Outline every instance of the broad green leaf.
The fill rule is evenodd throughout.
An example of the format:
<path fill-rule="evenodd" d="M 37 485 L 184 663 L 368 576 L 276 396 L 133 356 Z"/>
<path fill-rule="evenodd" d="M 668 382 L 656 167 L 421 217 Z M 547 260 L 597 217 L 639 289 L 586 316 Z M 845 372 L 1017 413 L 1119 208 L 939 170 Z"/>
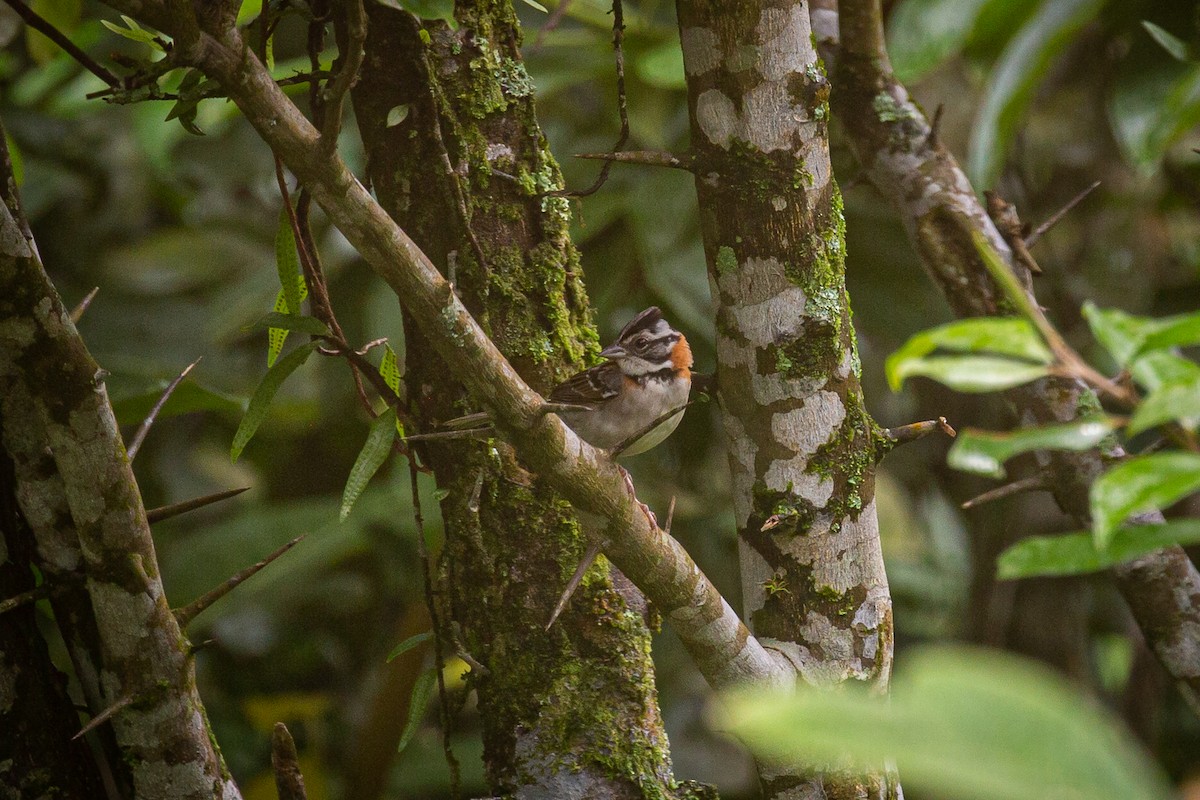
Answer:
<path fill-rule="evenodd" d="M 952 467 L 963 471 L 984 474 L 997 478 L 1005 477 L 1004 462 L 1017 455 L 1034 450 L 1085 450 L 1093 448 L 1105 439 L 1113 430 L 1112 422 L 1104 418 L 1095 418 L 1059 425 L 1019 429 L 1010 433 L 994 433 L 972 430 L 961 431 L 948 453 L 947 462 Z"/>
<path fill-rule="evenodd" d="M 388 408 L 372 422 L 367 439 L 350 471 L 344 490 L 340 512 L 340 519 L 344 521 L 350 513 L 354 504 L 370 480 L 384 462 L 391 451 L 396 434 L 396 414 L 394 409 Z"/>
<path fill-rule="evenodd" d="M 401 655 L 426 641 L 432 639 L 433 635 L 433 631 L 427 631 L 410 636 L 390 651 L 386 659 L 389 663 Z"/>
<path fill-rule="evenodd" d="M 277 272 L 285 300 L 285 309 L 288 314 L 297 315 L 301 314 L 300 299 L 296 278 L 301 272 L 296 240 L 287 209 L 282 208 L 275 238 L 275 251 Z"/>
<path fill-rule="evenodd" d="M 1168 383 L 1191 380 L 1200 380 L 1200 366 L 1185 358 L 1165 351 L 1152 351 L 1136 359 L 1130 367 L 1131 374 L 1136 382 L 1152 393 Z"/>
<path fill-rule="evenodd" d="M 1188 61 L 1188 47 L 1185 42 L 1156 24 L 1144 19 L 1141 24 L 1150 36 L 1161 48 L 1178 61 Z"/>
<path fill-rule="evenodd" d="M 974 27 L 980 11 L 989 0 L 906 0 L 896 6 L 887 21 L 888 54 L 895 74 L 904 84 L 917 81 L 960 51 Z"/>
<path fill-rule="evenodd" d="M 273 365 L 281 352 L 288 334 L 287 330 L 280 328 L 272 328 L 267 331 L 269 345 L 267 362 L 269 367 Z M 287 303 L 283 289 L 279 289 L 273 308 L 273 313 L 287 314 Z M 296 284 L 300 300 L 306 299 L 308 295 L 308 288 L 303 275 L 295 275 Z"/>
<path fill-rule="evenodd" d="M 431 667 L 421 672 L 414 685 L 408 710 L 405 726 L 397 746 L 397 753 L 403 752 L 418 728 L 428 704 L 436 682 L 436 670 Z"/>
<path fill-rule="evenodd" d="M 1200 422 L 1200 373 L 1183 379 L 1164 384 L 1146 397 L 1137 408 L 1127 427 L 1127 434 L 1132 436 L 1153 427 L 1175 420 L 1189 430 L 1194 429 Z"/>
<path fill-rule="evenodd" d="M 891 388 L 898 391 L 908 362 L 921 359 L 939 349 L 958 352 L 981 353 L 1009 356 L 1043 364 L 1050 364 L 1053 357 L 1035 328 L 1028 320 L 1013 317 L 968 319 L 953 322 L 915 334 L 898 350 L 887 359 L 885 368 Z"/>
<path fill-rule="evenodd" d="M 1127 159 L 1145 175 L 1153 173 L 1158 167 L 1167 150 L 1200 122 L 1200 65 L 1193 62 L 1183 63 L 1173 61 L 1163 64 L 1123 68 L 1118 74 L 1108 105 L 1108 114 L 1115 137 Z"/>
<path fill-rule="evenodd" d="M 1152 329 L 1145 337 L 1137 351 L 1137 355 L 1156 350 L 1192 346 L 1200 343 L 1200 313 L 1194 313 L 1153 320 Z"/>
<path fill-rule="evenodd" d="M 1093 520 L 1093 531 L 1097 547 L 1104 548 L 1118 527 L 1131 515 L 1165 508 L 1200 489 L 1200 454 L 1185 452 L 1165 452 L 1129 459 L 1100 476 L 1092 485 L 1090 491 L 1090 503 Z"/>
<path fill-rule="evenodd" d="M 732 696 L 723 705 L 734 731 L 761 758 L 789 763 L 836 764 L 841 768 L 871 770 L 894 761 L 906 788 L 925 796 L 969 798 L 973 800 L 1027 800 L 1031 798 L 1104 798 L 1108 800 L 1165 800 L 1173 796 L 1166 779 L 1121 724 L 1099 704 L 1047 668 L 1005 653 L 964 648 L 927 648 L 909 652 L 898 666 L 889 698 L 879 696 L 863 685 L 848 686 L 835 692 L 802 685 L 794 694 L 756 690 Z"/>
<path fill-rule="evenodd" d="M 1088 301 L 1082 306 L 1082 313 L 1096 339 L 1112 356 L 1119 367 L 1127 367 L 1132 360 L 1146 338 L 1153 330 L 1153 320 L 1129 314 L 1118 309 L 1103 309 Z"/>
<path fill-rule="evenodd" d="M 1045 0 L 1039 9 L 1017 33 L 1005 49 L 994 68 L 971 133 L 968 158 L 970 175 L 974 185 L 986 187 L 994 185 L 1020 123 L 1039 83 L 1074 35 L 1098 14 L 1105 0 Z"/>
<path fill-rule="evenodd" d="M 275 312 L 274 311 L 265 315 L 250 326 L 248 331 L 258 331 L 274 329 L 320 336 L 327 336 L 331 333 L 324 323 L 312 316 Z"/>
<path fill-rule="evenodd" d="M 444 20 L 452 30 L 457 28 L 457 23 L 454 16 L 454 0 L 376 0 L 379 4 L 396 10 L 409 12 L 421 19 L 430 20 Z"/>
<path fill-rule="evenodd" d="M 288 353 L 269 369 L 257 388 L 235 434 L 231 450 L 231 459 L 236 462 L 266 416 L 274 396 L 286 378 L 308 359 L 316 346 L 317 342 L 309 342 Z"/>
<path fill-rule="evenodd" d="M 976 393 L 999 391 L 1021 385 L 1046 376 L 1050 373 L 1047 366 L 992 356 L 933 356 L 909 360 L 896 365 L 889 372 L 889 382 L 898 387 L 908 378 L 918 376 L 928 377 L 958 391 Z"/>
<path fill-rule="evenodd" d="M 386 118 L 386 127 L 390 128 L 401 123 L 408 117 L 410 110 L 410 104 L 400 104 L 390 109 Z"/>
<path fill-rule="evenodd" d="M 1116 530 L 1106 548 L 1098 549 L 1091 532 L 1082 532 L 1049 536 L 1035 536 L 1024 539 L 1005 550 L 997 559 L 997 578 L 1002 579 L 1083 574 L 1102 570 L 1169 546 L 1178 544 L 1186 546 L 1200 543 L 1200 520 L 1171 520 L 1162 525 L 1142 525 L 1122 527 Z"/>

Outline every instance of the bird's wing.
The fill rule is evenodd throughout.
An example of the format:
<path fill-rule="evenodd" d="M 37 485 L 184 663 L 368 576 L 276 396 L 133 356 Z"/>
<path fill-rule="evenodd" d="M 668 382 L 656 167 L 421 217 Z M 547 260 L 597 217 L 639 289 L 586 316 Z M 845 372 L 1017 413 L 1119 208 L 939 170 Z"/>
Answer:
<path fill-rule="evenodd" d="M 617 363 L 609 361 L 576 374 L 553 388 L 550 393 L 549 400 L 556 403 L 587 405 L 595 405 L 615 397 L 620 391 L 623 375 Z"/>

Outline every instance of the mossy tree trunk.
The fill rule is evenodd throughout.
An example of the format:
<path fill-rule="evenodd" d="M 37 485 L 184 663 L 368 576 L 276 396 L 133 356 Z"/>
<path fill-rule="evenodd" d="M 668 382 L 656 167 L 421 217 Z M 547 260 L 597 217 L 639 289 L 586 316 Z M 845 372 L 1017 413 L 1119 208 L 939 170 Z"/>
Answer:
<path fill-rule="evenodd" d="M 421 451 L 447 496 L 441 503 L 447 538 L 437 574 L 442 607 L 462 630 L 462 644 L 488 671 L 469 678 L 479 697 L 487 775 L 495 792 L 525 797 L 671 797 L 677 794 L 657 701 L 644 601 L 603 559 L 590 572 L 565 613 L 548 633 L 543 626 L 587 545 L 572 507 L 516 461 L 512 449 L 498 438 L 485 443 L 431 443 Z M 560 174 L 535 119 L 531 81 L 520 59 L 517 21 L 509 2 L 457 2 L 457 29 L 411 17 L 371 2 L 362 78 L 354 91 L 354 104 L 369 160 L 369 180 L 384 207 L 453 282 L 459 297 L 522 376 L 540 392 L 589 363 L 598 350 L 577 254 L 568 237 L 569 209 L 565 199 L 542 195 L 561 186 Z M 413 415 L 428 428 L 475 409 L 410 319 L 406 319 L 406 386 Z"/>
<path fill-rule="evenodd" d="M 885 691 L 893 658 L 891 604 L 881 553 L 874 499 L 877 429 L 863 407 L 855 339 L 844 281 L 844 227 L 840 195 L 831 172 L 827 139 L 828 84 L 812 43 L 807 4 L 790 0 L 723 4 L 708 0 L 677 0 L 692 125 L 692 151 L 705 249 L 716 306 L 718 376 L 733 478 L 746 618 L 758 638 L 787 655 L 805 681 L 820 685 L 860 680 Z M 788 764 L 761 767 L 766 797 L 881 797 L 897 791 L 884 775 L 848 776 Z"/>

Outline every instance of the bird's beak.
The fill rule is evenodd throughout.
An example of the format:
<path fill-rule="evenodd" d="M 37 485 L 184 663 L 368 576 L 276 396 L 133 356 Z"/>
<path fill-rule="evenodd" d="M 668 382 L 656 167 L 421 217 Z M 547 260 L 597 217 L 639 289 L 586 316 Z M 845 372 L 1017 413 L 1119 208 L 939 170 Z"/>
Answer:
<path fill-rule="evenodd" d="M 600 356 L 607 359 L 618 359 L 628 355 L 627 351 L 619 344 L 615 343 L 605 348 L 600 352 Z"/>

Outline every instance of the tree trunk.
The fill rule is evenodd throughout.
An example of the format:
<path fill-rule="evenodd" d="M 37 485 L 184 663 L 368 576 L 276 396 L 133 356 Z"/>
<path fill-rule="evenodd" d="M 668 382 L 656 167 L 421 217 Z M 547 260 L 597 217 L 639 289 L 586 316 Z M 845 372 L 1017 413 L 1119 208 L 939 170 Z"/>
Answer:
<path fill-rule="evenodd" d="M 511 448 L 498 438 L 485 443 L 430 443 L 420 453 L 447 494 L 441 505 L 447 534 L 437 582 L 443 608 L 462 629 L 462 644 L 488 671 L 469 678 L 479 697 L 487 775 L 495 792 L 525 797 L 678 797 L 658 708 L 644 599 L 603 558 L 591 569 L 561 619 L 547 632 L 543 630 L 559 595 L 587 547 L 579 519 L 569 504 L 518 463 Z M 597 344 L 576 252 L 568 238 L 569 209 L 565 199 L 542 194 L 562 186 L 559 172 L 535 119 L 531 81 L 521 61 L 515 16 L 509 2 L 458 2 L 456 31 L 441 23 L 424 23 L 372 2 L 362 79 L 354 91 L 355 109 L 368 154 L 370 181 L 384 207 L 451 279 L 460 298 L 523 378 L 542 393 L 596 356 Z M 410 318 L 406 318 L 406 382 L 411 410 L 426 429 L 474 409 Z"/>
<path fill-rule="evenodd" d="M 716 303 L 718 380 L 734 482 L 745 616 L 755 634 L 787 655 L 807 682 L 825 686 L 856 679 L 885 692 L 892 660 L 892 615 L 874 501 L 874 476 L 878 431 L 863 406 L 856 345 L 844 280 L 844 226 L 840 196 L 832 175 L 827 142 L 828 84 L 812 44 L 806 3 L 783 0 L 726 5 L 704 0 L 677 0 L 688 92 L 696 184 L 711 286 Z M 897 791 L 882 772 L 855 777 L 792 765 L 768 765 L 761 769 L 766 797 L 881 797 Z"/>

